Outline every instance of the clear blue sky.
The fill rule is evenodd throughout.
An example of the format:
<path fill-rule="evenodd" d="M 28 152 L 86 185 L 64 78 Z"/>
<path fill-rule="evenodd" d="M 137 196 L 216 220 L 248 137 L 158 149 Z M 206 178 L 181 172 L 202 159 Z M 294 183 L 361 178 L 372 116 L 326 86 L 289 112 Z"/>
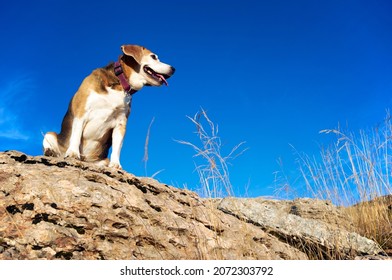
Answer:
<path fill-rule="evenodd" d="M 124 169 L 137 175 L 145 175 L 143 159 L 145 138 L 149 122 L 156 117 L 151 130 L 147 176 L 164 169 L 157 177 L 160 181 L 179 187 L 197 188 L 198 181 L 190 148 L 176 143 L 174 139 L 195 141 L 194 128 L 185 115 L 193 116 L 202 106 L 219 126 L 221 137 L 227 151 L 241 141 L 246 141 L 247 152 L 233 162 L 231 178 L 236 194 L 255 196 L 273 194 L 274 172 L 279 170 L 278 159 L 282 160 L 285 168 L 295 176 L 293 148 L 311 154 L 318 154 L 319 146 L 331 139 L 319 134 L 320 130 L 347 123 L 352 130 L 369 127 L 381 121 L 392 104 L 392 1 L 287 1 L 209 1 L 205 0 L 177 1 L 16 1 L 2 1 L 0 8 L 1 43 L 0 62 L 0 150 L 14 149 L 35 155 L 42 154 L 42 134 L 48 131 L 58 131 L 69 101 L 84 78 L 94 69 L 117 59 L 122 44 L 141 44 L 157 53 L 162 60 L 176 67 L 177 71 L 169 81 L 169 87 L 144 88 L 135 96 L 121 159 Z"/>

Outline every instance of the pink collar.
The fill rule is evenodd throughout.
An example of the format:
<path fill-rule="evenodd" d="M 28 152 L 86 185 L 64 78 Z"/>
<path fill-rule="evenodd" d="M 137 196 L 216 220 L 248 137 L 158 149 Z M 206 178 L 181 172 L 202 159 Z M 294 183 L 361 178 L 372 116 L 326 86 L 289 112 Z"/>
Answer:
<path fill-rule="evenodd" d="M 124 73 L 121 65 L 119 61 L 118 61 L 114 63 L 114 72 L 115 74 L 118 78 L 124 90 L 128 95 L 132 95 L 138 91 L 134 89 L 133 89 L 127 80 Z"/>

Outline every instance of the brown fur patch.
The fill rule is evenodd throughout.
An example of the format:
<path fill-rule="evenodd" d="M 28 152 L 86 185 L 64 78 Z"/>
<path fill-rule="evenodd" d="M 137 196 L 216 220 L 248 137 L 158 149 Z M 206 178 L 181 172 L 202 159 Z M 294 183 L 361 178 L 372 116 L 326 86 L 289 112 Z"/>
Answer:
<path fill-rule="evenodd" d="M 89 76 L 84 79 L 80 87 L 72 100 L 72 105 L 71 109 L 73 113 L 77 118 L 81 118 L 84 114 L 88 95 L 91 89 L 97 93 L 102 94 L 106 94 L 107 92 L 106 88 L 109 87 L 113 89 L 121 91 L 122 89 L 118 79 L 114 74 L 113 69 L 113 65 L 109 63 L 108 67 L 95 69 Z"/>
<path fill-rule="evenodd" d="M 121 48 L 124 54 L 127 56 L 133 57 L 140 66 L 141 62 L 141 61 L 144 56 L 149 53 L 151 53 L 150 51 L 143 47 L 135 45 L 123 45 Z"/>

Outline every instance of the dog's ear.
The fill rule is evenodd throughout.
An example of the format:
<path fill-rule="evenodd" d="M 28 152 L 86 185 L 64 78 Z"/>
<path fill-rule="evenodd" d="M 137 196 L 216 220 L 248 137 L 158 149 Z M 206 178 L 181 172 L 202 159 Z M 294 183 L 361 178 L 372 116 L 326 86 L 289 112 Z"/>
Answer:
<path fill-rule="evenodd" d="M 121 46 L 122 51 L 125 55 L 133 57 L 138 64 L 141 65 L 141 61 L 143 56 L 143 48 L 139 46 L 135 45 L 125 45 Z"/>

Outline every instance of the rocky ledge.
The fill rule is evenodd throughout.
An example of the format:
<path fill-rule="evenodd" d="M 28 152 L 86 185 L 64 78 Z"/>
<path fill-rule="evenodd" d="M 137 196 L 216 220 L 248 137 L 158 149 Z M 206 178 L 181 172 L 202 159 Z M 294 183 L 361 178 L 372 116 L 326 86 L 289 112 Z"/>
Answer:
<path fill-rule="evenodd" d="M 387 258 L 378 244 L 351 231 L 342 211 L 327 201 L 307 199 L 299 199 L 292 201 L 271 200 L 260 198 L 249 199 L 229 198 L 212 200 L 200 198 L 197 194 L 188 190 L 174 188 L 150 178 L 137 177 L 124 171 L 100 167 L 76 160 L 38 156 L 34 157 L 15 151 L 0 152 L 0 259 L 190 259 L 324 259 Z"/>

